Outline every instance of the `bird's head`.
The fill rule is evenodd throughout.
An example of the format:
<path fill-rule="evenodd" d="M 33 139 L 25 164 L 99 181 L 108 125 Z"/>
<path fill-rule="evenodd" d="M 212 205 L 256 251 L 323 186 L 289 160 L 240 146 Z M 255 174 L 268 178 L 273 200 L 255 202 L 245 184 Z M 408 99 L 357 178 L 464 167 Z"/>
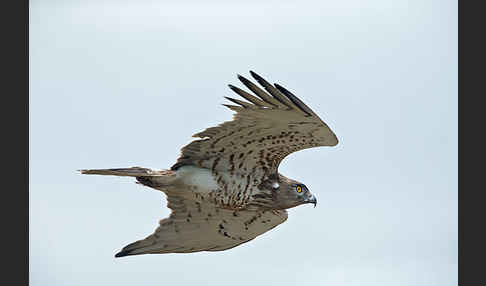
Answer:
<path fill-rule="evenodd" d="M 260 186 L 271 192 L 272 203 L 272 209 L 286 209 L 298 206 L 298 205 L 312 203 L 315 208 L 317 201 L 315 197 L 308 189 L 303 183 L 287 178 L 284 176 L 279 174 L 275 176 L 272 176 L 267 180 Z"/>

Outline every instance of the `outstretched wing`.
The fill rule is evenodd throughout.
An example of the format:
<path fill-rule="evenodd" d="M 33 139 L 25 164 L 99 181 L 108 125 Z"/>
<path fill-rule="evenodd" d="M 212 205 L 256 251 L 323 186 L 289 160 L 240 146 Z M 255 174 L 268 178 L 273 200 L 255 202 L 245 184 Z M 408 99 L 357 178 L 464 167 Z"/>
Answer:
<path fill-rule="evenodd" d="M 270 211 L 233 211 L 219 208 L 207 203 L 199 203 L 176 196 L 168 195 L 168 207 L 172 209 L 171 215 L 167 218 L 160 221 L 160 225 L 153 234 L 144 239 L 128 245 L 114 256 L 118 257 L 152 253 L 183 253 L 203 251 L 218 251 L 228 249 L 249 241 L 287 220 L 287 214 L 286 210 Z"/>
<path fill-rule="evenodd" d="M 194 141 L 182 148 L 182 154 L 172 168 L 174 170 L 185 165 L 193 165 L 210 169 L 214 171 L 229 171 L 233 173 L 259 175 L 265 176 L 276 172 L 281 161 L 289 154 L 303 149 L 320 146 L 335 146 L 339 141 L 333 132 L 312 110 L 293 94 L 278 84 L 272 85 L 250 70 L 251 75 L 259 82 L 266 92 L 242 76 L 238 75 L 239 80 L 255 94 L 253 95 L 232 85 L 228 87 L 248 101 L 226 98 L 239 105 L 224 105 L 236 112 L 232 121 L 226 122 L 216 127 L 209 128 L 192 136 L 202 138 Z"/>

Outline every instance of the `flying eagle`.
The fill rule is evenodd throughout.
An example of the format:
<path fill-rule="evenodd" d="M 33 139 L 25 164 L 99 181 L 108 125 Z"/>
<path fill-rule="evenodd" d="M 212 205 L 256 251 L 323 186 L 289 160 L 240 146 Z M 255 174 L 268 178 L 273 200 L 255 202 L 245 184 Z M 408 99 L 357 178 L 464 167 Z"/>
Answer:
<path fill-rule="evenodd" d="M 247 101 L 225 97 L 236 105 L 224 105 L 236 112 L 232 120 L 205 130 L 192 136 L 200 138 L 183 147 L 176 163 L 168 170 L 155 170 L 139 167 L 112 169 L 92 169 L 80 170 L 82 174 L 110 175 L 135 177 L 138 183 L 164 192 L 167 196 L 168 206 L 172 211 L 169 217 L 161 220 L 154 233 L 143 239 L 125 246 L 115 257 L 145 254 L 168 253 L 184 253 L 204 251 L 220 251 L 232 248 L 249 241 L 286 221 L 288 214 L 286 209 L 309 203 L 316 205 L 317 200 L 304 184 L 284 176 L 278 172 L 279 165 L 286 156 L 296 151 L 319 146 L 335 146 L 338 142 L 336 135 L 310 108 L 288 90 L 277 84 L 272 85 L 251 70 L 250 75 L 264 88 L 262 89 L 241 75 L 237 77 L 253 94 L 232 85 L 228 86 Z"/>

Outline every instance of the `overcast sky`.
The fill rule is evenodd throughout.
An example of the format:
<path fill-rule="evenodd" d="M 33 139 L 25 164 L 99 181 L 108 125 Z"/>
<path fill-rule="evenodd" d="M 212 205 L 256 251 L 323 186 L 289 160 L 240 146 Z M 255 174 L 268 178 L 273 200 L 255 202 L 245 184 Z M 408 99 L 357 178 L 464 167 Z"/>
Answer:
<path fill-rule="evenodd" d="M 30 0 L 30 285 L 415 285 L 457 285 L 457 1 L 421 0 L 261 1 L 48 1 Z M 164 194 L 135 184 L 133 179 L 125 178 L 79 175 L 76 169 L 141 166 L 159 169 L 169 168 L 179 156 L 180 148 L 190 142 L 192 134 L 230 119 L 232 112 L 220 105 L 233 93 L 226 84 L 241 86 L 235 74 L 248 75 L 250 68 L 271 82 L 277 82 L 295 93 L 329 125 L 341 141 L 336 147 L 320 147 L 293 153 L 279 167 L 282 174 L 305 183 L 318 199 L 317 208 L 306 204 L 290 210 L 287 222 L 247 243 L 227 251 L 135 256 L 115 259 L 114 254 L 127 244 L 153 233 L 159 220 L 169 215 Z"/>

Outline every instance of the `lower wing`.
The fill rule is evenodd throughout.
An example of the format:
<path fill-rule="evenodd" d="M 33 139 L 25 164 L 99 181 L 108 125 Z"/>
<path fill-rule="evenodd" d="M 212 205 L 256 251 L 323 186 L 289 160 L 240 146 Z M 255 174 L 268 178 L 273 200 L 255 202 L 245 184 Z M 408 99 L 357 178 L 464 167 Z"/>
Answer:
<path fill-rule="evenodd" d="M 160 221 L 160 225 L 153 234 L 142 240 L 137 241 L 124 247 L 115 257 L 121 257 L 131 255 L 162 253 L 185 253 L 203 251 L 219 251 L 229 249 L 249 241 L 282 223 L 287 219 L 287 212 L 283 210 L 257 211 L 235 211 L 217 208 L 209 203 L 200 203 L 176 196 L 168 195 L 168 207 L 172 209 L 171 215 L 167 218 Z"/>

